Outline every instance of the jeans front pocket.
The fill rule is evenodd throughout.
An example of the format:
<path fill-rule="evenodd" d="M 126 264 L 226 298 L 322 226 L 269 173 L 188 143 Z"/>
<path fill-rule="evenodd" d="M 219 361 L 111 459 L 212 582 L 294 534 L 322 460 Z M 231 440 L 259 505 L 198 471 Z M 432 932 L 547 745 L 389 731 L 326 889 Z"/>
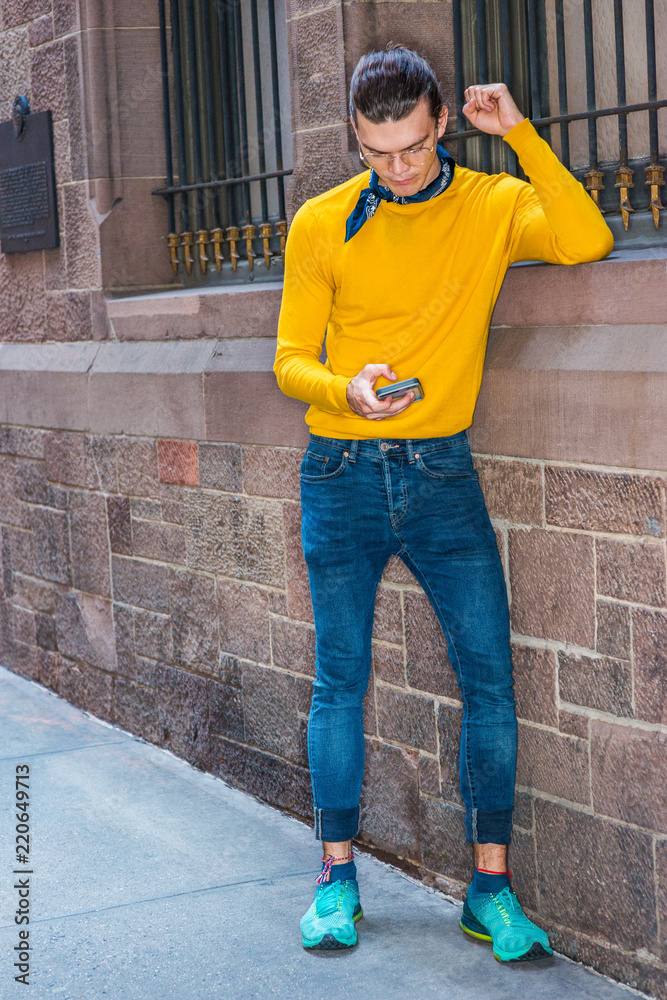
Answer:
<path fill-rule="evenodd" d="M 431 478 L 435 479 L 458 478 L 477 479 L 478 475 L 474 467 L 469 447 L 466 442 L 454 447 L 447 446 L 415 453 L 415 457 L 417 465 L 421 471 Z"/>
<path fill-rule="evenodd" d="M 300 473 L 302 481 L 312 483 L 328 481 L 342 474 L 348 463 L 348 454 L 341 448 L 318 443 L 309 445 L 301 462 Z"/>

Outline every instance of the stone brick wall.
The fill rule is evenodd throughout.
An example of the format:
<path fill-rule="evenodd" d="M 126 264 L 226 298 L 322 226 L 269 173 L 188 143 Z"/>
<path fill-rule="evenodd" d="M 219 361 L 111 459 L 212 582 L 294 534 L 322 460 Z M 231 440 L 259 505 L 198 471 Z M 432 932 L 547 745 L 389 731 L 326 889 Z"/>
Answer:
<path fill-rule="evenodd" d="M 301 547 L 298 468 L 303 449 L 40 430 L 4 424 L 0 426 L 0 528 L 1 538 L 0 662 L 56 690 L 61 696 L 310 821 L 312 805 L 305 738 L 314 666 L 314 626 Z M 667 808 L 664 797 L 667 735 L 665 478 L 656 474 L 478 455 L 476 461 L 510 586 L 519 735 L 516 828 L 510 853 L 516 887 L 526 905 L 551 932 L 560 951 L 664 997 L 667 905 Z M 441 632 L 424 593 L 402 563 L 393 558 L 386 569 L 376 602 L 372 678 L 366 700 L 367 759 L 360 840 L 413 863 L 423 876 L 460 895 L 472 869 L 458 786 L 459 693 Z"/>
<path fill-rule="evenodd" d="M 392 40 L 417 49 L 429 60 L 441 82 L 445 103 L 454 108 L 455 74 L 452 9 L 450 0 L 285 0 L 291 64 L 294 171 L 287 194 L 289 220 L 306 199 L 340 183 L 359 172 L 358 144 L 348 117 L 347 105 L 349 85 L 354 67 L 361 55 Z M 456 115 L 451 114 L 449 131 L 456 131 Z M 451 150 L 456 157 L 455 142 Z"/>
<path fill-rule="evenodd" d="M 28 96 L 32 112 L 52 110 L 60 247 L 38 252 L 0 255 L 0 340 L 25 342 L 99 340 L 109 336 L 102 289 L 136 287 L 181 287 L 172 274 L 167 246 L 168 214 L 166 201 L 149 193 L 165 182 L 165 160 L 162 115 L 162 89 L 157 2 L 117 3 L 95 0 L 0 0 L 0 122 L 11 118 L 11 105 L 17 93 Z"/>

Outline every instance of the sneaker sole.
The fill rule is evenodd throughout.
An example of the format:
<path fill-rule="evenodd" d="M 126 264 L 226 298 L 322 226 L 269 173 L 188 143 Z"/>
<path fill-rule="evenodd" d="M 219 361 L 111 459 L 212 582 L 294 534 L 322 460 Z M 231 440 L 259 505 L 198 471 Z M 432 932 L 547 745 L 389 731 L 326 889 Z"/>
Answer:
<path fill-rule="evenodd" d="M 497 961 L 504 963 L 519 962 L 536 960 L 552 956 L 552 949 L 547 950 L 538 942 L 534 942 L 528 951 L 522 955 L 517 957 L 503 957 L 494 951 L 493 954 Z"/>
<path fill-rule="evenodd" d="M 303 947 L 309 950 L 337 950 L 348 949 L 355 946 L 358 942 L 358 936 L 355 928 L 354 934 L 354 938 L 347 942 L 336 938 L 333 933 L 327 933 L 318 941 L 309 941 L 302 937 L 302 943 Z M 358 913 L 353 916 L 353 920 L 355 924 L 363 915 L 363 910 L 360 909 Z"/>
<path fill-rule="evenodd" d="M 462 930 L 467 934 L 479 940 L 487 942 L 492 942 L 492 938 L 488 933 L 485 927 L 471 915 L 466 914 L 460 921 L 459 924 Z"/>
<path fill-rule="evenodd" d="M 529 961 L 549 957 L 552 953 L 551 949 L 547 950 L 538 942 L 534 942 L 527 952 L 519 956 L 500 954 L 493 949 L 493 954 L 497 961 L 504 963 Z M 470 936 L 482 941 L 492 943 L 492 939 L 487 930 L 465 906 L 463 916 L 459 923 L 462 930 Z"/>

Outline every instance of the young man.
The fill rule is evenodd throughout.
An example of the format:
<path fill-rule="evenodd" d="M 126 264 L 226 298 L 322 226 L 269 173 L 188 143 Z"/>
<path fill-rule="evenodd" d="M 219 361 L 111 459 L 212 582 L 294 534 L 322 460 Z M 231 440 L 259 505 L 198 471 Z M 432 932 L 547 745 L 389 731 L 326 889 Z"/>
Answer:
<path fill-rule="evenodd" d="M 514 149 L 531 184 L 504 173 L 491 175 L 458 166 L 437 141 L 444 134 L 448 115 L 437 80 L 426 61 L 408 48 L 392 46 L 361 58 L 351 81 L 350 112 L 366 171 L 306 202 L 295 214 L 287 240 L 284 288 L 274 369 L 282 392 L 311 404 L 305 417 L 312 433 L 301 467 L 302 531 L 316 630 L 316 674 L 307 736 L 317 838 L 323 840 L 323 864 L 313 902 L 301 921 L 302 943 L 307 948 L 347 948 L 357 943 L 356 922 L 362 915 L 351 843 L 359 828 L 359 800 L 364 767 L 363 700 L 369 679 L 375 595 L 386 562 L 393 553 L 405 562 L 429 597 L 444 632 L 463 701 L 459 772 L 468 842 L 472 842 L 475 868 L 460 924 L 466 932 L 492 942 L 495 957 L 508 962 L 550 955 L 549 937 L 523 914 L 507 872 L 507 847 L 511 837 L 516 755 L 516 723 L 505 582 L 494 536 L 471 457 L 467 433 L 479 391 L 490 318 L 508 265 L 524 258 L 564 264 L 601 259 L 611 251 L 614 239 L 595 204 L 518 109 L 504 84 L 475 85 L 466 89 L 463 111 L 473 126 L 501 137 Z M 374 393 L 379 384 L 419 377 L 424 399 L 410 391 L 381 402 Z M 326 363 L 319 360 L 326 331 Z"/>

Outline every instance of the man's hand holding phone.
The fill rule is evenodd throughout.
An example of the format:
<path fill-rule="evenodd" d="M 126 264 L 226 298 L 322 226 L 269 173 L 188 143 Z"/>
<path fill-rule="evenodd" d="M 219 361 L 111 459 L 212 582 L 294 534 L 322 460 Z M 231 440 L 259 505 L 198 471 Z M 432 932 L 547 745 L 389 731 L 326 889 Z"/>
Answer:
<path fill-rule="evenodd" d="M 347 384 L 346 395 L 349 406 L 357 414 L 371 420 L 380 420 L 397 414 L 404 411 L 413 401 L 416 395 L 412 389 L 397 399 L 389 399 L 382 401 L 378 399 L 373 388 L 378 377 L 382 376 L 394 382 L 397 377 L 388 364 L 368 364 Z"/>

